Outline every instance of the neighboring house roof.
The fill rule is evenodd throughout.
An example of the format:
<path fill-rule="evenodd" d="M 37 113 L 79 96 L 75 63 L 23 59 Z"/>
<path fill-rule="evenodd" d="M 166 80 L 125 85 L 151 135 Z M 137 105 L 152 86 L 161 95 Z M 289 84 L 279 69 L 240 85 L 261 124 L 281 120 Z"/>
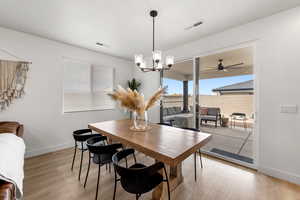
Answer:
<path fill-rule="evenodd" d="M 221 87 L 213 89 L 212 91 L 215 92 L 221 92 L 236 91 L 253 90 L 253 80 L 249 80 L 249 81 L 242 82 L 234 84 Z"/>

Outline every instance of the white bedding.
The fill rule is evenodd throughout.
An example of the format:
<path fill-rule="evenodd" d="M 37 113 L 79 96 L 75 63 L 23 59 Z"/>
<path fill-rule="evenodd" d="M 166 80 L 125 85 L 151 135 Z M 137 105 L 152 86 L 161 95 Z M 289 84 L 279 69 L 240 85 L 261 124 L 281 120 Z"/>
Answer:
<path fill-rule="evenodd" d="M 23 171 L 24 161 L 25 145 L 23 139 L 13 134 L 9 133 L 3 133 L 5 134 L 0 134 L 0 179 L 4 180 L 11 183 L 15 185 L 16 191 L 16 195 L 17 199 L 21 199 L 23 194 L 23 187 L 24 169 Z"/>

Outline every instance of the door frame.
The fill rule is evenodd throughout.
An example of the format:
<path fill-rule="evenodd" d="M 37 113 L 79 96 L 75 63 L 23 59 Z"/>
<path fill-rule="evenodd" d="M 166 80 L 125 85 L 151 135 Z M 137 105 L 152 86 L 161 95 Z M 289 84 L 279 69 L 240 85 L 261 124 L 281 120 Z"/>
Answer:
<path fill-rule="evenodd" d="M 223 156 L 220 155 L 215 153 L 209 152 L 203 152 L 205 153 L 225 160 L 231 162 L 251 168 L 256 169 L 258 168 L 259 164 L 259 132 L 260 128 L 259 120 L 260 116 L 259 109 L 259 93 L 260 95 L 259 86 L 259 76 L 260 72 L 258 67 L 257 62 L 256 45 L 258 40 L 254 40 L 252 41 L 246 42 L 214 50 L 203 53 L 193 57 L 193 59 L 199 58 L 204 57 L 210 55 L 224 52 L 233 50 L 247 47 L 251 47 L 252 48 L 253 56 L 253 67 L 254 85 L 254 89 L 253 110 L 254 116 L 253 137 L 253 164 L 248 163 L 237 160 Z"/>
<path fill-rule="evenodd" d="M 254 116 L 253 139 L 254 139 L 253 144 L 253 164 L 251 164 L 219 155 L 211 152 L 202 152 L 227 161 L 254 169 L 258 169 L 259 164 L 260 136 L 260 114 L 259 110 L 260 84 L 260 72 L 257 60 L 257 48 L 256 48 L 259 38 L 254 40 L 247 41 L 235 44 L 225 47 L 214 49 L 200 53 L 197 53 L 196 55 L 184 57 L 179 60 L 175 60 L 175 63 L 183 62 L 187 60 L 191 60 L 195 61 L 196 58 L 200 58 L 206 56 L 219 53 L 246 47 L 252 47 L 253 55 L 253 66 L 254 86 L 254 97 L 253 104 Z M 162 84 L 163 75 L 162 73 L 160 77 L 160 81 Z M 193 95 L 193 102 L 196 102 L 195 95 Z M 160 117 L 162 117 L 162 111 L 160 111 Z M 194 77 L 193 80 L 194 82 Z M 161 108 L 162 110 L 162 105 Z"/>

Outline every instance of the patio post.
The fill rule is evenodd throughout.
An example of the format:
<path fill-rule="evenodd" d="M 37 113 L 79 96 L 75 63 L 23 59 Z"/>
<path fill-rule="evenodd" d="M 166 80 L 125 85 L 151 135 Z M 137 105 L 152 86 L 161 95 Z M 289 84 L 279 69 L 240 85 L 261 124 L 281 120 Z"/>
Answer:
<path fill-rule="evenodd" d="M 193 95 L 193 104 L 194 122 L 194 128 L 200 129 L 199 128 L 199 93 L 199 83 L 200 59 L 199 57 L 195 57 L 193 60 Z"/>
<path fill-rule="evenodd" d="M 188 80 L 184 80 L 182 81 L 183 85 L 183 111 L 181 112 L 185 113 L 189 112 L 188 105 L 189 107 L 188 102 Z"/>
<path fill-rule="evenodd" d="M 163 123 L 163 101 L 161 97 L 160 102 L 160 116 L 159 114 L 160 123 Z M 160 73 L 160 87 L 163 88 L 163 79 L 164 73 L 163 75 L 163 70 L 161 70 Z"/>

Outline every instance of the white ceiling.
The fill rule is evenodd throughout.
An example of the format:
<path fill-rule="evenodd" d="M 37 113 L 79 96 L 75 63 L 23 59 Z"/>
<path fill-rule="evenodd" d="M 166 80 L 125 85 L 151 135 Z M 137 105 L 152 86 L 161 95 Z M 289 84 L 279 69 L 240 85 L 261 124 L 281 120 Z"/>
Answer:
<path fill-rule="evenodd" d="M 253 74 L 253 47 L 244 47 L 246 48 L 241 48 L 210 55 L 202 57 L 200 57 L 200 79 L 216 78 L 223 77 L 235 76 L 240 75 Z M 192 80 L 193 68 L 193 60 L 188 60 L 179 63 L 175 63 L 175 65 L 171 68 L 172 70 L 164 72 L 164 77 L 172 79 L 181 80 Z M 218 60 L 223 59 L 223 66 L 233 65 L 239 63 L 244 63 L 238 67 L 228 68 L 226 72 L 217 70 Z"/>
<path fill-rule="evenodd" d="M 152 23 L 151 19 L 147 13 L 152 9 L 156 9 L 160 12 L 157 21 L 157 46 L 159 49 L 166 50 L 197 39 L 206 35 L 218 32 L 242 24 L 300 5 L 300 0 L 205 0 L 91 0 L 49 0 L 45 1 L 39 0 L 0 0 L 0 26 L 9 28 L 29 33 L 74 45 L 129 59 L 131 59 L 135 53 L 142 53 L 147 54 L 151 51 Z M 195 29 L 187 31 L 183 29 L 200 20 L 204 20 L 204 24 Z M 102 42 L 108 45 L 108 47 L 99 47 L 94 44 L 97 42 Z"/>

